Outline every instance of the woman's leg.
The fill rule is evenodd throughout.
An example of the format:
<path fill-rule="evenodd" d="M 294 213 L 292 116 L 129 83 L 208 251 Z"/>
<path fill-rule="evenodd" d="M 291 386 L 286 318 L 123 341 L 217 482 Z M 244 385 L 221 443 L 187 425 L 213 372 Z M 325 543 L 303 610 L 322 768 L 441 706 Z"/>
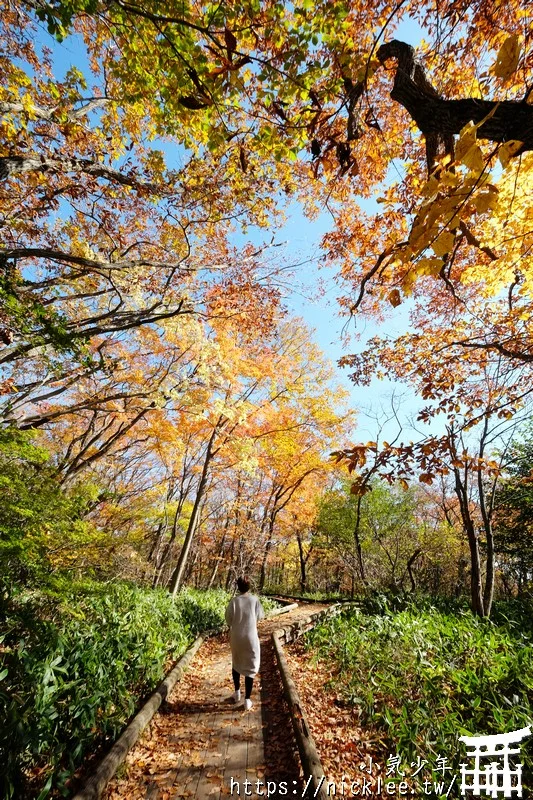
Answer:
<path fill-rule="evenodd" d="M 238 691 L 240 688 L 240 675 L 236 670 L 232 668 L 232 674 L 234 685 L 235 691 Z"/>
<path fill-rule="evenodd" d="M 245 676 L 245 699 L 250 699 L 252 690 L 253 688 L 253 682 L 255 680 L 251 677 Z"/>

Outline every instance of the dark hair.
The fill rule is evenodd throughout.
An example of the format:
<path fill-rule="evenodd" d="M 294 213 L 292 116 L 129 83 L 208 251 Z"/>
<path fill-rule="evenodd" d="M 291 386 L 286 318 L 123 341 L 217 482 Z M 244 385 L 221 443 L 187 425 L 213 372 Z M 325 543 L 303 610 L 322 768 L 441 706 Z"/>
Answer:
<path fill-rule="evenodd" d="M 250 588 L 250 584 L 246 577 L 239 577 L 237 580 L 237 584 L 238 590 L 242 593 L 243 593 L 247 592 Z"/>

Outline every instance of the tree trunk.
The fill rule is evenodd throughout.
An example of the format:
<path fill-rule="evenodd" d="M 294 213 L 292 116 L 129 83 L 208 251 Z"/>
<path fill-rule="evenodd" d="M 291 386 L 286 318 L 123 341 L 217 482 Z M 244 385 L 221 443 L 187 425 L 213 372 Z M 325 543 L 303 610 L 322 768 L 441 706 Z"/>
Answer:
<path fill-rule="evenodd" d="M 483 600 L 483 594 L 481 568 L 479 548 L 479 543 L 475 531 L 468 532 L 468 537 L 471 560 L 471 579 L 470 583 L 471 587 L 472 608 L 477 615 L 481 617 L 485 616 Z"/>
<path fill-rule="evenodd" d="M 230 556 L 227 574 L 225 587 L 226 591 L 229 591 L 234 574 L 234 559 L 235 545 L 236 535 L 234 534 L 231 545 Z"/>
<path fill-rule="evenodd" d="M 302 594 L 306 592 L 307 588 L 306 567 L 306 560 L 304 556 L 303 544 L 300 532 L 297 532 L 297 540 L 299 551 L 300 571 L 301 569 L 300 585 Z"/>
<path fill-rule="evenodd" d="M 274 502 L 274 506 L 271 511 L 268 527 L 268 538 L 265 547 L 261 567 L 259 583 L 259 588 L 260 593 L 263 589 L 265 584 L 266 574 L 266 567 L 270 551 L 273 545 L 273 536 L 276 518 L 279 510 Z"/>
<path fill-rule="evenodd" d="M 263 591 L 265 583 L 266 575 L 266 567 L 269 553 L 272 547 L 272 540 L 269 538 L 266 543 L 263 556 L 261 567 L 259 582 L 258 590 L 259 592 Z"/>
<path fill-rule="evenodd" d="M 495 573 L 494 548 L 494 539 L 491 525 L 489 522 L 489 529 L 486 533 L 487 556 L 486 559 L 486 571 L 484 593 L 483 597 L 484 613 L 486 617 L 490 616 L 494 595 Z"/>
<path fill-rule="evenodd" d="M 483 617 L 485 616 L 483 596 L 481 565 L 479 543 L 474 524 L 471 518 L 468 503 L 468 497 L 466 484 L 462 482 L 458 468 L 454 468 L 455 478 L 455 489 L 459 502 L 464 528 L 467 535 L 470 553 L 470 561 L 471 571 L 470 584 L 472 609 L 478 616 Z"/>
<path fill-rule="evenodd" d="M 493 599 L 494 589 L 494 540 L 492 526 L 491 522 L 493 502 L 490 501 L 490 493 L 488 503 L 481 469 L 478 473 L 478 487 L 479 501 L 485 534 L 487 550 L 485 583 L 483 599 L 484 611 L 485 616 L 490 616 Z M 480 447 L 480 457 L 483 457 L 485 442 L 488 430 L 488 419 L 485 419 L 484 431 Z"/>
<path fill-rule="evenodd" d="M 229 525 L 229 514 L 227 517 L 223 535 L 220 543 L 217 555 L 215 558 L 215 562 L 206 588 L 208 590 L 212 588 L 218 571 L 221 559 L 223 554 L 225 542 L 227 537 L 227 532 Z"/>
<path fill-rule="evenodd" d="M 160 582 L 163 571 L 177 534 L 179 518 L 180 517 L 185 497 L 181 496 L 175 512 L 171 534 L 160 559 L 157 564 L 157 571 L 154 577 L 152 588 L 157 588 Z"/>
<path fill-rule="evenodd" d="M 181 586 L 186 565 L 192 542 L 197 528 L 200 515 L 201 506 L 207 482 L 209 468 L 213 455 L 213 448 L 218 426 L 217 424 L 213 430 L 207 446 L 206 453 L 194 503 L 185 538 L 180 554 L 177 565 L 172 575 L 169 587 L 172 596 L 175 597 Z"/>
<path fill-rule="evenodd" d="M 361 581 L 364 587 L 368 585 L 365 573 L 362 550 L 359 533 L 360 529 L 362 495 L 359 495 L 356 510 L 356 520 L 353 533 L 355 547 L 356 549 L 358 564 Z"/>
<path fill-rule="evenodd" d="M 416 581 L 412 569 L 414 563 L 423 550 L 417 549 L 412 555 L 409 559 L 407 563 L 407 569 L 409 576 L 411 584 L 411 591 L 414 593 L 416 590 Z"/>
<path fill-rule="evenodd" d="M 156 532 L 153 538 L 152 545 L 149 552 L 148 558 L 148 562 L 151 562 L 152 560 L 157 561 L 157 556 L 159 552 L 160 548 L 167 526 L 167 521 L 158 523 Z"/>

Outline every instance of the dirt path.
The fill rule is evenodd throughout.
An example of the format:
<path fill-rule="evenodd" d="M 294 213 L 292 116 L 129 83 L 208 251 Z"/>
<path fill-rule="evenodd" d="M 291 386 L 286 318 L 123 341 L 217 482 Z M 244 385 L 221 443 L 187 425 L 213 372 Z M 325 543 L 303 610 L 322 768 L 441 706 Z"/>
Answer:
<path fill-rule="evenodd" d="M 296 745 L 270 638 L 271 632 L 281 626 L 286 626 L 325 606 L 306 604 L 291 612 L 260 623 L 259 630 L 261 642 L 261 671 L 254 683 L 253 708 L 245 713 L 242 704 L 236 706 L 228 701 L 233 690 L 231 675 L 231 658 L 227 636 L 214 637 L 202 646 L 187 674 L 175 688 L 138 743 L 128 755 L 125 765 L 103 795 L 104 800 L 177 800 L 181 798 L 206 798 L 223 800 L 227 797 L 254 797 L 267 796 L 267 787 L 271 798 L 301 795 L 300 765 Z M 280 792 L 273 791 L 283 783 Z"/>

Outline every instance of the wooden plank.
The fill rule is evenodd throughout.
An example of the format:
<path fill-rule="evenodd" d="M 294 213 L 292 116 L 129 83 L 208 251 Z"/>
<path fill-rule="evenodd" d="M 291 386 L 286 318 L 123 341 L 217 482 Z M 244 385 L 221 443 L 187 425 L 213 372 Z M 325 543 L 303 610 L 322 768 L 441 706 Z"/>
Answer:
<path fill-rule="evenodd" d="M 229 724 L 223 727 L 222 722 L 226 721 L 229 715 L 219 713 L 212 716 L 213 733 L 205 753 L 204 767 L 195 789 L 195 798 L 220 798 L 223 784 Z"/>
<path fill-rule="evenodd" d="M 232 779 L 241 785 L 246 779 L 246 768 L 248 741 L 246 713 L 242 709 L 234 713 L 230 729 L 224 767 L 223 784 L 228 795 L 230 792 Z M 243 790 L 241 786 L 241 797 Z"/>
<path fill-rule="evenodd" d="M 204 639 L 200 635 L 177 663 L 175 667 L 156 689 L 149 699 L 135 716 L 79 792 L 75 796 L 72 800 L 98 800 L 108 783 L 115 774 L 118 768 L 124 761 L 128 752 L 137 741 L 140 735 L 162 703 L 168 696 L 176 683 L 182 676 L 191 662 Z"/>
<path fill-rule="evenodd" d="M 182 750 L 179 770 L 177 772 L 173 784 L 173 789 L 172 800 L 177 800 L 181 798 L 189 798 L 194 796 L 190 789 L 190 785 L 197 767 L 195 763 L 197 756 L 197 751 L 191 751 L 189 745 L 191 741 L 195 741 L 195 733 L 198 729 L 201 723 L 201 712 L 197 712 L 185 722 L 183 719 L 178 722 L 185 727 L 185 731 L 188 735 L 183 737 L 184 741 L 184 745 Z"/>
<path fill-rule="evenodd" d="M 326 800 L 326 792 L 323 786 L 323 779 L 324 773 L 316 746 L 310 731 L 306 716 L 288 666 L 279 637 L 275 631 L 272 635 L 272 639 L 292 720 L 303 769 L 304 776 L 312 776 L 313 785 L 310 789 L 310 795 L 317 800 Z"/>

